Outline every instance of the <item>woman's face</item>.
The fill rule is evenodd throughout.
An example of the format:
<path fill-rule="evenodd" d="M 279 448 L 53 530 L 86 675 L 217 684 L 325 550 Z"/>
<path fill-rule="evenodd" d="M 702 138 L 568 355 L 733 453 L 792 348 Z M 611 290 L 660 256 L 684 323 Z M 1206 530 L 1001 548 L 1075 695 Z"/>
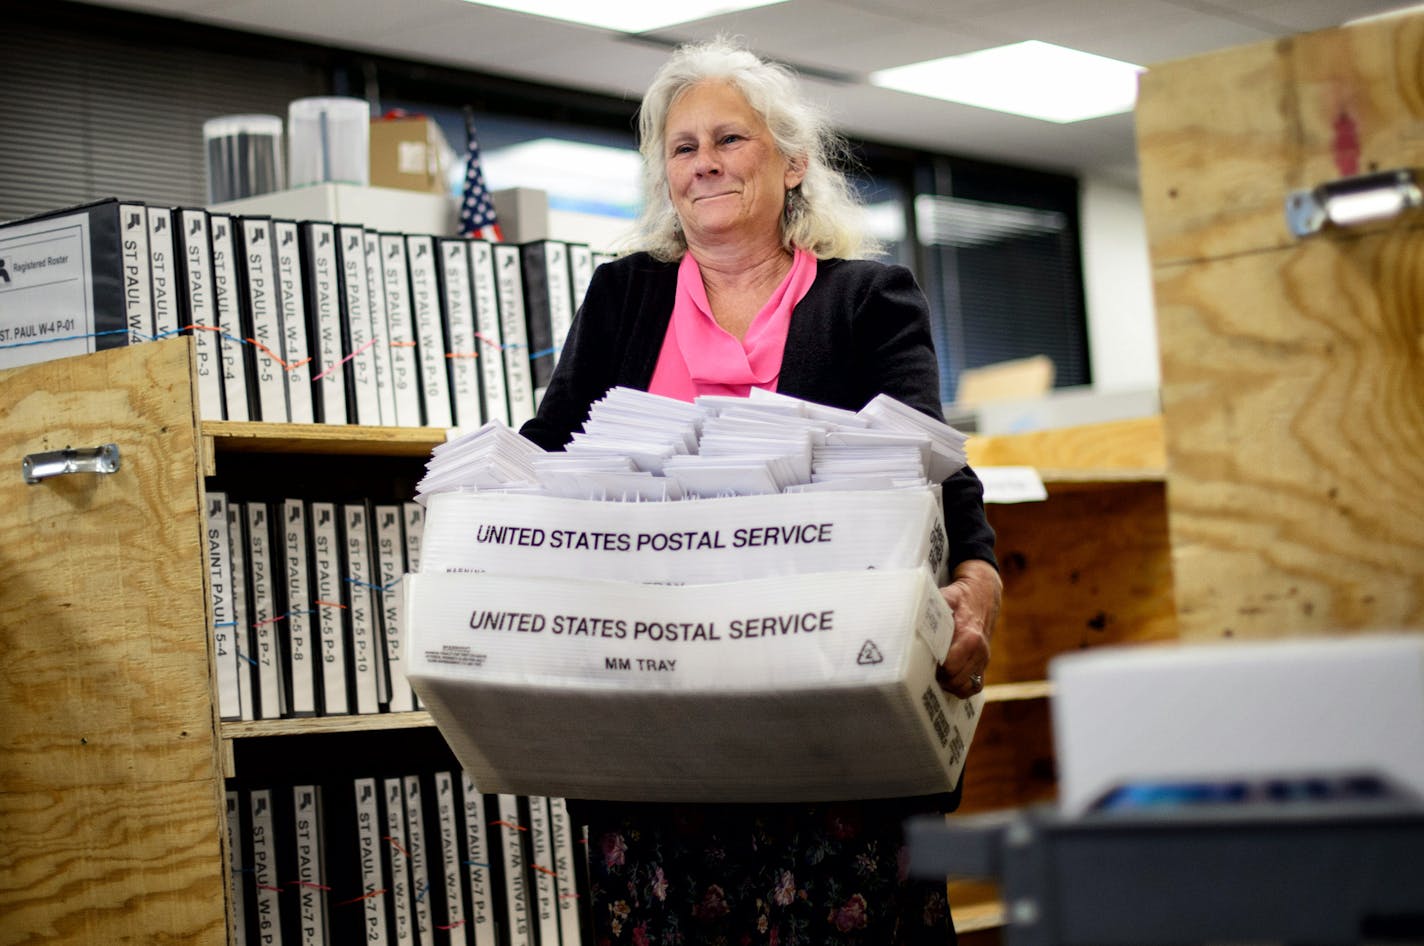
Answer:
<path fill-rule="evenodd" d="M 665 165 L 671 198 L 690 246 L 734 239 L 780 239 L 779 221 L 787 190 L 799 183 L 804 174 L 780 155 L 763 120 L 735 88 L 721 81 L 705 81 L 689 88 L 669 110 L 665 123 Z"/>

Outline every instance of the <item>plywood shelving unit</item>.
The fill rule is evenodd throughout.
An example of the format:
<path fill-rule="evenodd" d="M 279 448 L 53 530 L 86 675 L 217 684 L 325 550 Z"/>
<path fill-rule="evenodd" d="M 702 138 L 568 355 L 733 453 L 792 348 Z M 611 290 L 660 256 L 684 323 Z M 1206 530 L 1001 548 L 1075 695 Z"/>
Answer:
<path fill-rule="evenodd" d="M 312 740 L 432 727 L 427 713 L 249 722 L 221 721 L 216 712 L 203 510 L 206 478 L 235 473 L 281 480 L 296 463 L 331 461 L 360 472 L 373 463 L 398 462 L 414 477 L 444 431 L 198 421 L 188 341 L 178 339 L 0 372 L 0 466 L 16 471 L 0 505 L 0 730 L 7 761 L 0 771 L 0 834 L 6 838 L 8 882 L 0 901 L 7 931 L 40 930 L 53 943 L 152 942 L 227 943 L 229 927 L 223 793 L 249 744 L 263 752 L 302 753 Z M 974 463 L 1031 463 L 1046 472 L 1048 502 L 990 508 L 1005 566 L 1007 596 L 988 682 L 989 700 L 971 758 L 964 811 L 1043 801 L 1054 791 L 1045 664 L 1057 651 L 1114 642 L 1163 639 L 1174 634 L 1162 491 L 1160 425 L 1148 421 L 970 442 Z M 17 473 L 24 454 L 111 442 L 121 446 L 121 470 L 109 476 L 68 476 L 26 486 Z M 960 889 L 955 910 L 964 930 L 993 929 L 1003 918 L 991 892 Z"/>

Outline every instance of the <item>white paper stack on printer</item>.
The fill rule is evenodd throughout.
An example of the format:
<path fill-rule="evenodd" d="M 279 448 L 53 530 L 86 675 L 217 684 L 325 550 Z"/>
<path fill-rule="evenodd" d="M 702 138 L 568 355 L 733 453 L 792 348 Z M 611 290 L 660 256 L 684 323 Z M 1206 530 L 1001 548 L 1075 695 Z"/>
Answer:
<path fill-rule="evenodd" d="M 566 452 L 532 455 L 493 428 L 469 436 L 490 439 L 487 449 L 469 443 L 434 453 L 418 493 L 426 508 L 420 572 L 404 582 L 410 630 L 409 678 L 443 734 L 483 791 L 632 800 L 774 801 L 882 797 L 952 790 L 974 731 L 983 695 L 962 702 L 941 690 L 934 675 L 952 635 L 953 619 L 937 589 L 946 577 L 947 544 L 938 481 L 963 465 L 963 435 L 902 405 L 878 401 L 857 414 L 778 395 L 701 399 L 693 405 L 617 388 L 596 404 Z M 475 470 L 468 464 L 498 456 L 498 472 Z"/>

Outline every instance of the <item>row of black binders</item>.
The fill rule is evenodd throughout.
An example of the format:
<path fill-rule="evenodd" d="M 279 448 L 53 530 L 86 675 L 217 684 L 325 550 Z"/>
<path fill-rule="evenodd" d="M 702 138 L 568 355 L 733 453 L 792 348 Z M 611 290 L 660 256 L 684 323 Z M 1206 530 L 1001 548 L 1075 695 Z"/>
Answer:
<path fill-rule="evenodd" d="M 88 244 L 86 277 L 91 285 L 88 351 L 191 333 L 195 337 L 200 409 L 202 419 L 393 426 L 474 427 L 495 419 L 516 428 L 533 414 L 600 255 L 583 244 L 554 240 L 509 244 L 455 237 L 380 231 L 353 224 L 231 214 L 110 199 L 0 226 L 0 248 L 52 247 L 55 235 L 74 231 L 74 246 Z M 55 299 L 38 285 L 44 256 L 23 271 L 37 286 L 16 285 L 0 309 L 0 324 L 10 324 L 27 347 L 9 353 L 15 361 L 46 358 L 40 335 L 52 328 Z M 85 327 L 77 323 L 53 341 L 71 340 Z M 73 352 L 56 345 L 50 358 Z"/>
<path fill-rule="evenodd" d="M 417 503 L 332 502 L 294 498 L 273 501 L 232 499 L 225 491 L 207 492 L 206 525 L 220 713 L 223 719 L 243 720 L 410 711 L 420 707 L 406 677 L 406 633 L 401 583 L 406 572 L 418 568 L 424 509 Z"/>
<path fill-rule="evenodd" d="M 237 943 L 252 946 L 346 946 L 357 943 L 426 946 L 579 946 L 583 940 L 580 901 L 586 886 L 583 837 L 570 822 L 564 800 L 539 796 L 485 795 L 457 768 L 266 787 L 228 787 L 226 806 Z"/>

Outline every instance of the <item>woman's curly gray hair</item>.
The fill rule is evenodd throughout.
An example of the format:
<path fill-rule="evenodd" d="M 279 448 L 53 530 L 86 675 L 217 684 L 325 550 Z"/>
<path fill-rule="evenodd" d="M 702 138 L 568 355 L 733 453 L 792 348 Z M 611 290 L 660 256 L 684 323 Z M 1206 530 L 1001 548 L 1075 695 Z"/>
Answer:
<path fill-rule="evenodd" d="M 665 124 L 669 110 L 688 89 L 704 81 L 723 81 L 736 88 L 767 124 L 778 151 L 791 162 L 804 162 L 805 178 L 788 193 L 787 208 L 781 217 L 782 244 L 788 249 L 801 248 L 820 258 L 870 256 L 878 249 L 863 229 L 863 208 L 857 194 L 838 165 L 849 163 L 848 148 L 823 111 L 805 99 L 793 71 L 779 64 L 766 62 L 744 47 L 726 38 L 678 47 L 654 77 L 639 109 L 639 145 L 643 160 L 642 181 L 643 210 L 623 249 L 646 252 L 663 261 L 680 260 L 688 246 L 670 197 L 665 162 Z"/>

